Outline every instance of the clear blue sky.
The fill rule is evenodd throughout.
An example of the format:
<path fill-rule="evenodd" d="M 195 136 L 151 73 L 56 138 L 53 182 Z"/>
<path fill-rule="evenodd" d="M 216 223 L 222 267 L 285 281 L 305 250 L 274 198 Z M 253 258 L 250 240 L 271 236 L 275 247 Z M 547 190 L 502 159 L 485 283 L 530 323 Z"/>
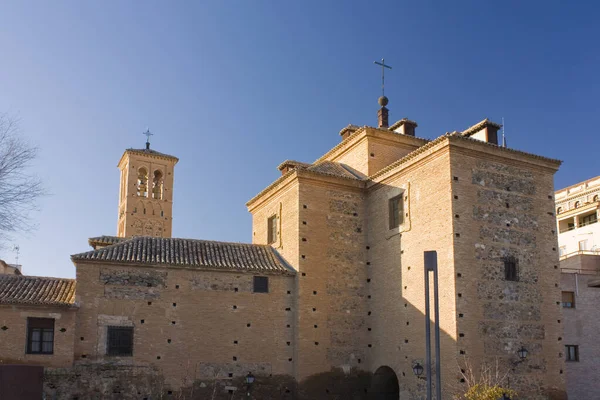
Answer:
<path fill-rule="evenodd" d="M 175 174 L 174 237 L 250 242 L 252 221 L 244 203 L 279 176 L 276 166 L 285 159 L 313 161 L 340 141 L 338 131 L 349 123 L 375 125 L 381 72 L 372 62 L 383 57 L 394 67 L 386 77 L 391 122 L 406 117 L 418 121 L 417 135 L 431 139 L 448 131 L 462 130 L 486 117 L 499 122 L 504 116 L 509 147 L 565 160 L 554 185 L 559 188 L 600 174 L 598 126 L 600 87 L 600 25 L 594 17 L 600 12 L 600 5 L 593 2 L 528 1 L 412 2 L 390 1 L 224 1 L 191 2 L 121 1 L 18 1 L 4 2 L 0 14 L 0 111 L 19 117 L 24 135 L 42 150 L 34 168 L 52 194 L 41 200 L 40 211 L 33 215 L 39 226 L 34 233 L 16 238 L 26 274 L 74 277 L 74 268 L 68 255 L 88 250 L 87 237 L 116 234 L 119 176 L 116 164 L 126 147 L 143 147 L 146 126 L 153 130 L 152 148 L 180 157 Z M 0 257 L 13 263 L 15 254 L 4 248 Z"/>

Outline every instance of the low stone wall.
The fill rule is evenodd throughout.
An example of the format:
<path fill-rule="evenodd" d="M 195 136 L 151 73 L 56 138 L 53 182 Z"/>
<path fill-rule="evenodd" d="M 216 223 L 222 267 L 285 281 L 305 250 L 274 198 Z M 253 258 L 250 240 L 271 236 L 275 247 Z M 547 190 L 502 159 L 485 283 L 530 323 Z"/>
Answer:
<path fill-rule="evenodd" d="M 71 368 L 49 368 L 45 370 L 44 381 L 44 390 L 47 400 L 155 400 L 159 399 L 198 400 L 224 400 L 247 399 L 247 389 L 244 376 L 222 379 L 199 379 L 192 383 L 182 382 L 183 387 L 178 389 L 168 388 L 158 371 L 152 368 L 142 367 L 91 364 L 78 366 Z M 348 373 L 336 369 L 332 371 L 311 376 L 298 385 L 292 376 L 282 375 L 257 375 L 250 391 L 250 399 L 273 400 L 323 400 L 330 399 L 367 400 L 372 374 L 362 371 L 353 370 Z"/>

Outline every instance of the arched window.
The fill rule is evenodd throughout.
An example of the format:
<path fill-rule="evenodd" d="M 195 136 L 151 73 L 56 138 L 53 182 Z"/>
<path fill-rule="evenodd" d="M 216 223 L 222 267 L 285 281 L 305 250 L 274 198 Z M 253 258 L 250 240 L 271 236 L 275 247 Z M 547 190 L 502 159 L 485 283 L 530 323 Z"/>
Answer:
<path fill-rule="evenodd" d="M 163 187 L 163 176 L 161 171 L 157 170 L 155 171 L 154 172 L 153 182 L 152 197 L 155 199 L 162 199 Z"/>
<path fill-rule="evenodd" d="M 562 212 L 562 207 L 558 207 L 556 213 L 558 214 Z"/>
<path fill-rule="evenodd" d="M 593 198 L 593 202 L 597 202 L 599 200 L 599 196 L 597 195 L 596 194 Z"/>
<path fill-rule="evenodd" d="M 146 169 L 142 167 L 138 171 L 137 191 L 137 195 L 143 197 L 147 197 L 148 195 L 148 173 Z"/>
<path fill-rule="evenodd" d="M 574 208 L 576 208 L 580 207 L 580 201 L 576 201 L 574 204 Z"/>

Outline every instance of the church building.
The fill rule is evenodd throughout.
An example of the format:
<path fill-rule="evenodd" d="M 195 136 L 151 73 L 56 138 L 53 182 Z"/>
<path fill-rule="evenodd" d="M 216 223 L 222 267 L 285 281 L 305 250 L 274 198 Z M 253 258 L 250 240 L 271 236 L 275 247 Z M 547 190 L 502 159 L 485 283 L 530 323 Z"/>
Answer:
<path fill-rule="evenodd" d="M 313 162 L 283 161 L 278 167 L 282 175 L 246 203 L 252 218 L 252 242 L 247 244 L 175 238 L 171 229 L 176 158 L 149 148 L 127 149 L 119 161 L 120 177 L 117 235 L 89 238 L 91 250 L 70 256 L 76 268 L 76 280 L 0 274 L 0 363 L 44 365 L 47 398 L 111 398 L 115 392 L 128 399 L 152 399 L 186 392 L 193 398 L 243 398 L 246 393 L 259 399 L 343 398 L 338 376 L 373 377 L 352 398 L 393 399 L 423 399 L 427 375 L 440 376 L 442 399 L 466 390 L 467 365 L 476 370 L 484 363 L 496 364 L 507 376 L 505 385 L 517 391 L 523 399 L 565 399 L 562 314 L 553 178 L 561 162 L 499 145 L 498 124 L 486 119 L 465 130 L 443 134 L 433 141 L 417 136 L 417 122 L 404 118 L 389 126 L 387 98 L 381 97 L 376 127 L 348 125 L 339 132 L 341 142 Z M 425 342 L 424 256 L 424 251 L 437 251 L 439 281 L 440 371 L 427 372 Z M 304 383 L 313 382 L 312 394 L 302 397 Z"/>

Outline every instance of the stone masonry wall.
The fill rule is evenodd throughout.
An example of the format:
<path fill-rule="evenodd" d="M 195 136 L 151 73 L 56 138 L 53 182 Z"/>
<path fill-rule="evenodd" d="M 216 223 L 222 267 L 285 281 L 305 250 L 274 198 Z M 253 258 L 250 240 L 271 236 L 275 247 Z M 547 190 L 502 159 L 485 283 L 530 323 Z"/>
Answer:
<path fill-rule="evenodd" d="M 12 305 L 0 305 L 0 363 L 7 364 L 26 364 L 59 367 L 69 367 L 73 361 L 73 352 L 75 328 L 75 321 L 77 312 L 77 308 L 52 307 Z M 33 354 L 26 354 L 27 342 L 27 321 L 28 317 L 43 318 L 55 318 L 54 343 L 54 354 L 49 355 Z"/>
<path fill-rule="evenodd" d="M 495 363 L 498 359 L 502 371 L 510 373 L 510 385 L 526 399 L 542 399 L 550 389 L 564 390 L 563 360 L 561 355 L 562 325 L 559 304 L 560 298 L 558 261 L 553 196 L 553 171 L 536 168 L 508 159 L 483 159 L 470 152 L 455 151 L 452 155 L 452 182 L 456 268 L 458 355 L 473 363 L 476 370 L 481 361 Z M 505 259 L 517 260 L 518 281 L 506 281 L 505 276 Z M 529 354 L 525 362 L 520 362 L 516 352 L 522 345 L 528 350 Z"/>
<path fill-rule="evenodd" d="M 156 369 L 164 379 L 165 387 L 175 391 L 185 382 L 201 378 L 218 378 L 244 376 L 250 371 L 256 374 L 292 374 L 292 363 L 289 359 L 292 337 L 291 332 L 294 321 L 291 310 L 295 279 L 291 276 L 255 274 L 269 277 L 269 293 L 252 293 L 253 274 L 241 272 L 224 272 L 169 268 L 111 266 L 99 264 L 77 265 L 78 297 L 80 308 L 75 344 L 75 361 L 78 366 L 90 364 L 144 367 Z M 106 356 L 107 327 L 112 325 L 134 327 L 134 348 L 132 357 Z"/>

